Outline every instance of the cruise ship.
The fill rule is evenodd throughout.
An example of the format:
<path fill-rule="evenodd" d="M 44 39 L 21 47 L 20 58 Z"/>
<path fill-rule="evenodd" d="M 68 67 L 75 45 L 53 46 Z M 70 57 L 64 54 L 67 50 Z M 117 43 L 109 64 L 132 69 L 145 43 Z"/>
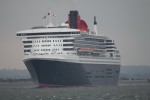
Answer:
<path fill-rule="evenodd" d="M 60 25 L 58 25 L 58 18 L 50 11 L 42 20 L 48 19 L 48 25 L 39 26 L 38 27 L 34 27 L 30 29 L 17 32 L 17 37 L 23 42 L 24 50 L 24 56 L 23 60 L 31 76 L 32 80 L 36 83 L 40 85 L 61 86 L 76 86 L 99 85 L 117 85 L 119 77 L 120 69 L 120 51 L 116 48 L 114 40 L 111 39 L 106 36 L 101 36 L 97 31 L 97 24 L 95 15 L 94 20 L 93 30 L 90 32 L 87 23 L 83 20 L 81 18 L 77 9 L 69 12 L 68 16 L 68 20 Z M 52 22 L 56 20 L 57 25 L 54 25 Z"/>

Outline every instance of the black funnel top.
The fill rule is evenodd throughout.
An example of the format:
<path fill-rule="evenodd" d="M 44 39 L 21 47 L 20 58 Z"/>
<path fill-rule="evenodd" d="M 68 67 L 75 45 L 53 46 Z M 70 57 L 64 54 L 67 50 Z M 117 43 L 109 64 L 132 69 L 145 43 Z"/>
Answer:
<path fill-rule="evenodd" d="M 96 16 L 94 16 L 94 25 L 97 25 L 96 18 Z"/>
<path fill-rule="evenodd" d="M 78 15 L 78 11 L 70 11 L 69 17 L 70 21 L 70 28 L 72 28 L 77 29 L 77 21 Z"/>

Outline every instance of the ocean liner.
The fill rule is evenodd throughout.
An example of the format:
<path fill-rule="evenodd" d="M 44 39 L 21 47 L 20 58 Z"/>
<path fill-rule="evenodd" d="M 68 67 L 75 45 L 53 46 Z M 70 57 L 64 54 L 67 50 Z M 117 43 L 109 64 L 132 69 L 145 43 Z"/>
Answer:
<path fill-rule="evenodd" d="M 56 16 L 50 11 L 43 19 L 43 26 L 34 27 L 28 30 L 21 31 L 17 32 L 17 37 L 23 42 L 24 48 L 24 56 L 23 60 L 30 74 L 33 81 L 40 85 L 46 84 L 44 85 L 59 86 L 73 86 L 96 85 L 116 85 L 118 81 L 120 70 L 120 54 L 118 50 L 115 45 L 114 40 L 110 39 L 106 36 L 98 35 L 96 18 L 94 15 L 94 28 L 92 32 L 89 31 L 88 26 L 84 20 L 82 20 L 77 10 L 75 10 L 70 12 L 68 15 L 68 20 L 60 25 L 58 25 L 58 20 Z M 44 20 L 49 18 L 48 25 L 44 25 Z M 57 25 L 52 25 L 55 18 Z"/>

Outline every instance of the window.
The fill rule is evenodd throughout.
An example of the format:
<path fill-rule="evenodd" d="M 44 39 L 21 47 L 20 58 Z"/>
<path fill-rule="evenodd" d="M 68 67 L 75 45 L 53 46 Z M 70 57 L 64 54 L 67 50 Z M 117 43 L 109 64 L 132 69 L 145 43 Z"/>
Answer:
<path fill-rule="evenodd" d="M 107 52 L 115 52 L 115 50 L 107 50 Z"/>
<path fill-rule="evenodd" d="M 32 41 L 23 41 L 23 43 L 32 43 Z"/>
<path fill-rule="evenodd" d="M 73 44 L 63 44 L 63 46 L 73 46 Z"/>
<path fill-rule="evenodd" d="M 31 52 L 31 50 L 24 50 L 24 52 Z"/>
<path fill-rule="evenodd" d="M 113 53 L 110 53 L 110 57 L 113 57 Z"/>
<path fill-rule="evenodd" d="M 114 45 L 114 43 L 106 43 L 106 45 Z"/>
<path fill-rule="evenodd" d="M 24 48 L 31 48 L 33 46 L 31 45 L 24 45 Z"/>
<path fill-rule="evenodd" d="M 90 38 L 85 38 L 86 40 L 91 41 L 104 42 L 104 40 L 102 39 Z"/>
<path fill-rule="evenodd" d="M 115 48 L 116 50 L 116 47 L 112 46 L 107 47 L 105 48 Z"/>
<path fill-rule="evenodd" d="M 74 39 L 66 39 L 64 40 L 62 41 L 64 42 L 74 42 Z"/>
<path fill-rule="evenodd" d="M 112 42 L 112 40 L 106 40 L 106 42 Z"/>
<path fill-rule="evenodd" d="M 27 39 L 34 39 L 41 38 L 43 37 L 27 37 Z"/>
<path fill-rule="evenodd" d="M 64 51 L 69 51 L 74 50 L 74 48 L 63 48 Z"/>

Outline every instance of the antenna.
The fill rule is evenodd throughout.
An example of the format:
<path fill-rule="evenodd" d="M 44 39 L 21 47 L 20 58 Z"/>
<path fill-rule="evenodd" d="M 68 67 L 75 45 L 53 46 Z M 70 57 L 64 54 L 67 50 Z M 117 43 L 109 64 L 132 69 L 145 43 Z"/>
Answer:
<path fill-rule="evenodd" d="M 44 27 L 44 22 L 46 21 L 44 21 L 46 17 L 45 15 L 42 19 L 42 24 Z"/>
<path fill-rule="evenodd" d="M 94 25 L 97 25 L 96 18 L 96 16 L 94 16 Z"/>
<path fill-rule="evenodd" d="M 96 36 L 98 34 L 97 29 L 97 25 L 96 16 L 94 16 L 94 32 Z"/>

